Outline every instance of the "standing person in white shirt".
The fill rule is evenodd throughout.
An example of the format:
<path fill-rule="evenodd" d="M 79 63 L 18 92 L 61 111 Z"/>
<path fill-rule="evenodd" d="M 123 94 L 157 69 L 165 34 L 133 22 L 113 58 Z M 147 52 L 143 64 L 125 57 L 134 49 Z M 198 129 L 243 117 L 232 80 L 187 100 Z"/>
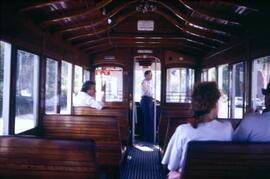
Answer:
<path fill-rule="evenodd" d="M 150 70 L 146 70 L 144 74 L 145 79 L 142 81 L 141 86 L 142 98 L 141 96 L 140 106 L 143 112 L 144 118 L 144 141 L 151 142 L 153 142 L 154 136 L 154 118 L 153 120 L 154 115 L 154 111 L 153 94 L 151 81 L 152 77 L 152 73 Z"/>
<path fill-rule="evenodd" d="M 95 86 L 95 82 L 93 81 L 86 81 L 83 85 L 81 90 L 75 97 L 74 102 L 74 106 L 85 106 L 98 109 L 99 110 L 101 110 L 104 106 L 104 96 L 102 97 L 102 101 L 100 102 L 95 100 L 95 95 L 96 91 Z"/>
<path fill-rule="evenodd" d="M 196 85 L 193 91 L 192 96 L 192 108 L 194 113 L 194 117 L 189 120 L 189 123 L 178 126 L 175 132 L 171 138 L 163 158 L 162 164 L 167 165 L 169 171 L 168 178 L 173 179 L 180 178 L 184 162 L 185 162 L 187 145 L 189 141 L 206 141 L 210 140 L 221 141 L 231 141 L 232 137 L 233 129 L 230 122 L 220 122 L 215 120 L 217 116 L 218 112 L 218 100 L 220 97 L 220 92 L 215 82 L 204 82 Z"/>
<path fill-rule="evenodd" d="M 266 89 L 262 89 L 262 94 L 265 95 L 265 106 L 266 108 L 264 109 L 262 114 L 255 113 L 249 114 L 243 119 L 237 128 L 234 133 L 233 140 L 238 141 L 258 141 L 263 142 L 270 141 L 270 82 L 269 82 Z"/>

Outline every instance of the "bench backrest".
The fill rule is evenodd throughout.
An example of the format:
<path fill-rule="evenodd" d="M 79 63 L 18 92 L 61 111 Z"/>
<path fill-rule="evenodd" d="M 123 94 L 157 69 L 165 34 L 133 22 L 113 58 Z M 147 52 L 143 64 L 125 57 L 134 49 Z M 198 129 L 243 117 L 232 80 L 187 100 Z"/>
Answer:
<path fill-rule="evenodd" d="M 97 178 L 98 175 L 97 170 L 97 166 L 95 152 L 95 144 L 93 141 L 65 140 L 44 139 L 40 138 L 30 137 L 5 136 L 0 136 L 0 178 Z"/>
<path fill-rule="evenodd" d="M 52 138 L 75 139 L 92 139 L 96 142 L 97 150 L 97 155 L 100 165 L 113 165 L 118 166 L 122 158 L 122 152 L 118 121 L 115 117 L 101 117 L 103 118 L 91 116 L 67 115 L 46 115 L 43 120 L 42 131 L 41 135 Z"/>
<path fill-rule="evenodd" d="M 206 178 L 210 179 L 214 179 L 247 178 L 270 178 L 270 143 L 250 143 L 228 142 L 216 142 L 212 141 L 206 142 L 193 141 L 188 144 L 187 155 L 185 165 L 183 169 L 182 175 L 184 179 Z"/>
<path fill-rule="evenodd" d="M 192 117 L 193 113 L 191 109 L 191 105 L 189 104 L 182 104 L 179 106 L 174 107 L 172 106 L 166 106 L 162 107 L 160 117 L 158 132 L 158 136 L 159 144 L 161 148 L 161 155 L 163 155 L 163 151 L 164 152 L 171 137 L 178 125 L 185 123 L 188 121 L 188 118 Z"/>
<path fill-rule="evenodd" d="M 126 108 L 119 108 L 107 109 L 107 108 L 100 110 L 95 109 L 88 107 L 73 107 L 73 111 L 72 109 L 74 115 L 86 115 L 100 117 L 113 116 L 117 118 L 119 120 L 120 134 L 122 142 L 122 145 L 125 146 L 128 144 L 129 134 L 128 114 L 127 109 Z"/>

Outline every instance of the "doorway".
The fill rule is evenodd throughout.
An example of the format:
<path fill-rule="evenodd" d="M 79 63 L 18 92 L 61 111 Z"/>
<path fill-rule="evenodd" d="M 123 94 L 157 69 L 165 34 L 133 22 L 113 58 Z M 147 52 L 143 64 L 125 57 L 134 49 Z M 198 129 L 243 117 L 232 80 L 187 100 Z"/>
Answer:
<path fill-rule="evenodd" d="M 143 141 L 144 137 L 144 119 L 143 110 L 141 109 L 140 102 L 141 101 L 142 93 L 141 84 L 145 77 L 144 76 L 145 71 L 150 70 L 151 70 L 152 74 L 152 79 L 150 82 L 152 86 L 153 100 L 154 105 L 153 124 L 153 143 L 156 144 L 157 140 L 157 131 L 159 122 L 160 112 L 161 85 L 161 64 L 159 59 L 153 56 L 136 56 L 135 58 L 134 56 L 133 77 L 133 102 L 132 129 L 132 137 L 133 145 L 135 141 L 139 140 Z"/>

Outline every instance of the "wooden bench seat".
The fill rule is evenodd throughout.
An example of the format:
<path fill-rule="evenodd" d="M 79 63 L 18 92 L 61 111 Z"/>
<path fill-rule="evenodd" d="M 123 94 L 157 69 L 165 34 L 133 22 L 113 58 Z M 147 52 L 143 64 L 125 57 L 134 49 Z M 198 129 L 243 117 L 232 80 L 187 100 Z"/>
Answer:
<path fill-rule="evenodd" d="M 119 131 L 119 127 L 118 120 L 114 117 L 101 117 L 77 115 L 47 115 L 44 116 L 42 128 L 41 132 L 41 136 L 52 138 L 73 139 L 92 139 L 96 142 L 97 150 L 97 157 L 101 168 L 111 168 L 119 171 L 120 164 L 122 160 L 123 156 Z"/>
<path fill-rule="evenodd" d="M 79 115 L 98 116 L 102 117 L 111 116 L 115 117 L 120 120 L 119 121 L 120 133 L 121 138 L 122 146 L 126 146 L 128 143 L 129 135 L 129 131 L 128 116 L 127 109 L 123 108 L 105 108 L 101 110 L 94 109 L 89 107 L 73 107 L 73 115 Z"/>
<path fill-rule="evenodd" d="M 252 179 L 270 179 L 270 143 L 250 143 L 228 142 L 216 142 L 212 141 L 204 142 L 193 141 L 188 144 L 187 155 L 186 161 L 183 170 L 182 174 L 182 178 L 187 179 L 196 179 L 200 178 L 211 179 L 233 179 L 231 178 Z"/>
<path fill-rule="evenodd" d="M 0 178 L 75 178 L 98 178 L 97 165 L 95 153 L 95 144 L 93 141 L 67 140 L 63 140 L 47 139 L 32 137 L 4 136 L 0 136 Z"/>

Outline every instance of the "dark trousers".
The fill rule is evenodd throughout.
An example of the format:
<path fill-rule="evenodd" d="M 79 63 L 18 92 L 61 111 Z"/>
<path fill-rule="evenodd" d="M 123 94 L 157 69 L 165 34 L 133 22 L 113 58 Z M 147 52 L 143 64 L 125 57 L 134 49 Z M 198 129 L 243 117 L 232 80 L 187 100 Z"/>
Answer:
<path fill-rule="evenodd" d="M 144 141 L 151 142 L 153 142 L 154 136 L 154 107 L 153 98 L 151 97 L 146 96 L 142 96 L 142 98 L 140 102 L 140 106 L 143 112 L 144 118 Z"/>

